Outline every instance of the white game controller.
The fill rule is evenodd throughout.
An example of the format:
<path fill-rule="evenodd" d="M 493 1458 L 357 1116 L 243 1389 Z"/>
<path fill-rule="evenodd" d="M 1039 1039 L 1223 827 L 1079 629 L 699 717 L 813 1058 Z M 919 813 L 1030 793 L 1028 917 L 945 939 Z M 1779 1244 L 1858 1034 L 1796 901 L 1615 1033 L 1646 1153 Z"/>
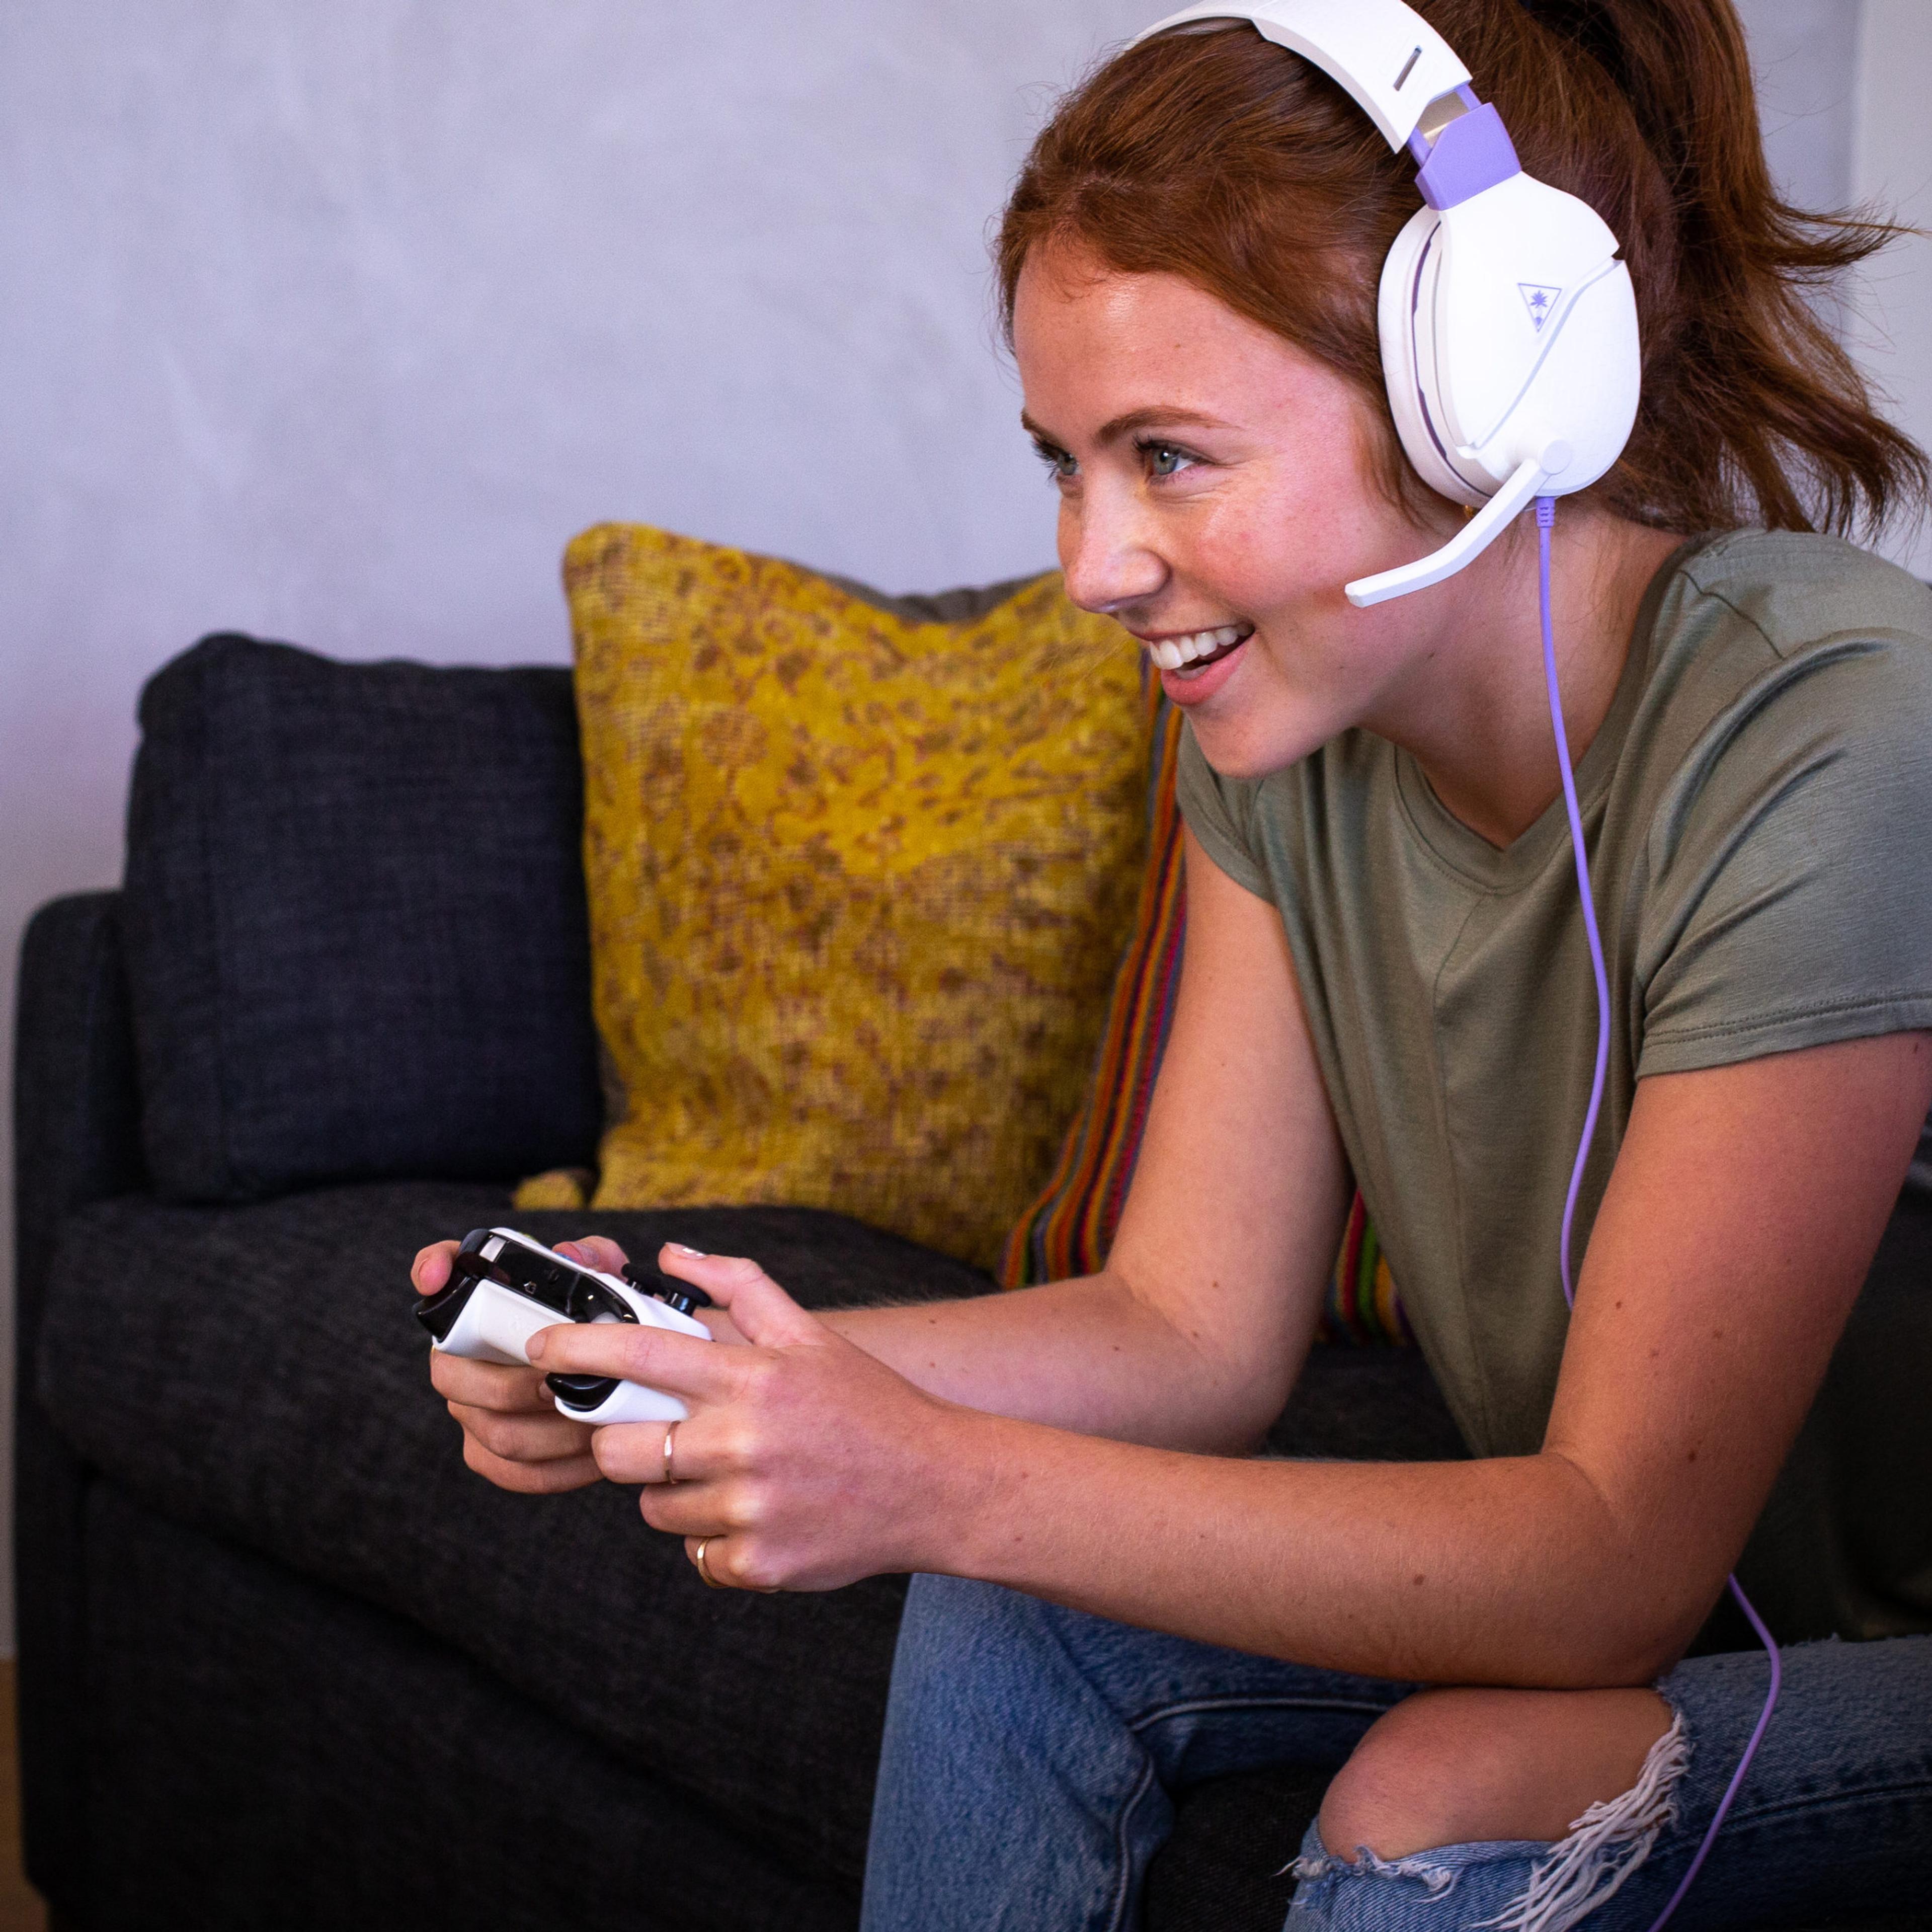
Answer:
<path fill-rule="evenodd" d="M 627 1264 L 624 1279 L 583 1267 L 511 1229 L 496 1228 L 473 1230 L 460 1246 L 447 1286 L 433 1296 L 419 1298 L 414 1311 L 438 1350 L 471 1359 L 527 1366 L 526 1344 L 537 1330 L 562 1322 L 640 1324 L 710 1340 L 710 1333 L 692 1312 L 694 1306 L 711 1305 L 708 1294 L 689 1284 Z M 644 1385 L 607 1377 L 553 1374 L 546 1378 L 560 1413 L 592 1424 L 682 1420 L 688 1414 L 686 1405 L 675 1396 Z"/>

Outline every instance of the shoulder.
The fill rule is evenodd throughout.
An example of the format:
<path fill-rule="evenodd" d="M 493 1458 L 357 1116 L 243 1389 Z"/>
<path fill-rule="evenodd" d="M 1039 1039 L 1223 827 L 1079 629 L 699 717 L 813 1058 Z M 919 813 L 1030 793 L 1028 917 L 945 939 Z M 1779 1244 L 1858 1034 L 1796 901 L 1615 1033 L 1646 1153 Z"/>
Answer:
<path fill-rule="evenodd" d="M 1254 829 L 1254 782 L 1228 778 L 1215 770 L 1202 752 L 1190 722 L 1184 720 L 1179 737 L 1174 782 L 1176 804 L 1183 820 L 1214 862 L 1236 881 L 1259 897 L 1272 898 L 1264 854 L 1258 848 Z"/>
<path fill-rule="evenodd" d="M 1697 647 L 1725 633 L 1744 649 L 1785 662 L 1850 639 L 1906 645 L 1901 658 L 1908 671 L 1932 653 L 1932 589 L 1899 567 L 1838 538 L 1822 535 L 1751 530 L 1726 533 L 1694 548 L 1676 565 L 1660 608 L 1655 634 L 1663 649 Z"/>
<path fill-rule="evenodd" d="M 1768 776 L 1780 748 L 1834 740 L 1846 752 L 1932 741 L 1932 590 L 1904 570 L 1834 537 L 1751 530 L 1716 538 L 1679 558 L 1660 586 L 1648 640 L 1648 662 L 1634 741 L 1654 783 L 1666 768 L 1699 790 L 1721 773 L 1734 778 L 1747 771 Z"/>
<path fill-rule="evenodd" d="M 1636 970 L 1646 990 L 1644 1072 L 1678 1070 L 1871 1032 L 1917 1028 L 1932 1018 L 1932 935 L 1919 910 L 1932 900 L 1932 843 L 1922 832 L 1932 812 L 1932 594 L 1904 572 L 1832 538 L 1754 532 L 1722 538 L 1680 561 L 1670 574 L 1652 634 L 1648 679 L 1620 776 L 1622 801 L 1634 814 L 1643 886 Z"/>

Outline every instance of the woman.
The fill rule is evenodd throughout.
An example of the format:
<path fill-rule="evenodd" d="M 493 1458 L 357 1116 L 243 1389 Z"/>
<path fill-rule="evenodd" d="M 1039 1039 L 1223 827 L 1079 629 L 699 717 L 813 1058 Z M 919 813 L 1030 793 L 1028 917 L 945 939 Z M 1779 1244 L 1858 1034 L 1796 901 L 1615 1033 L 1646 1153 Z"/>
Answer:
<path fill-rule="evenodd" d="M 1774 200 L 1763 167 L 1742 32 L 1728 0 L 1424 0 L 1538 177 L 1591 201 L 1622 238 L 1645 328 L 1643 404 L 1624 460 L 1556 519 L 1555 634 L 1610 976 L 1608 1100 L 1578 1204 L 1574 1315 L 1556 1279 L 1565 1190 L 1591 1086 L 1597 1019 L 1541 670 L 1535 532 L 1520 528 L 1447 584 L 1363 612 L 1341 587 L 1434 549 L 1459 518 L 1402 460 L 1376 352 L 1376 272 L 1417 200 L 1414 176 L 1335 85 L 1244 26 L 1154 39 L 1122 53 L 1060 106 L 1018 183 L 1000 241 L 1000 283 L 1032 433 L 1060 494 L 1060 552 L 1070 594 L 1141 638 L 1184 710 L 1189 938 L 1178 1006 L 1129 1203 L 1102 1274 L 982 1301 L 810 1316 L 752 1262 L 665 1248 L 659 1264 L 714 1297 L 727 1348 L 644 1331 L 549 1330 L 532 1372 L 436 1358 L 472 1468 L 524 1491 L 622 1480 L 718 1586 L 800 1590 L 910 1570 L 867 1880 L 868 1928 L 1126 1926 L 1179 1785 L 1270 1761 L 1337 1767 L 1300 1862 L 1294 1924 L 1647 1928 L 1689 1873 L 1765 1700 L 1761 1654 L 1684 1658 L 1760 1514 L 1869 1264 L 1932 1096 L 1932 853 L 1918 831 L 1932 790 L 1932 598 L 1832 535 L 1924 495 L 1924 458 L 1879 420 L 1802 292 L 1877 244 L 1882 230 L 1800 219 Z M 1912 1852 L 1932 1838 L 1932 1637 L 1792 1651 L 1778 1719 L 1677 1923 L 1748 1925 L 1912 1897 Z M 1412 1321 L 1475 1456 L 1442 1465 L 1299 1464 L 1253 1457 L 1309 1346 L 1353 1174 L 1369 1198 Z M 682 1394 L 691 1419 L 589 1432 L 550 1409 L 539 1375 L 625 1375 Z M 418 1258 L 420 1288 L 447 1277 L 445 1244 Z M 564 1251 L 611 1268 L 608 1242 Z"/>

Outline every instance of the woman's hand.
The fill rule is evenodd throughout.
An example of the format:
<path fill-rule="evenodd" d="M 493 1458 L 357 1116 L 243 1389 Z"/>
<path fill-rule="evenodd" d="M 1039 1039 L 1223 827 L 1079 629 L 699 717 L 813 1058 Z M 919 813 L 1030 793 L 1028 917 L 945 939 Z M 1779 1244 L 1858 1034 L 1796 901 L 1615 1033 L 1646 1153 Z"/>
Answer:
<path fill-rule="evenodd" d="M 476 1360 L 436 1351 L 430 1357 L 430 1381 L 463 1430 L 464 1460 L 470 1468 L 504 1489 L 529 1494 L 557 1493 L 598 1481 L 601 1474 L 591 1452 L 592 1428 L 560 1414 L 539 1370 Z M 448 1240 L 426 1246 L 415 1257 L 411 1280 L 419 1294 L 432 1295 L 446 1285 L 459 1244 Z M 560 1244 L 556 1251 L 570 1260 L 615 1273 L 625 1258 L 611 1242 L 598 1240 Z"/>
<path fill-rule="evenodd" d="M 546 1372 L 619 1376 L 677 1395 L 692 1412 L 682 1423 L 616 1424 L 596 1431 L 592 1446 L 596 1467 L 611 1480 L 642 1484 L 641 1513 L 652 1527 L 684 1536 L 690 1556 L 706 1544 L 705 1570 L 716 1583 L 758 1590 L 831 1588 L 872 1574 L 923 1567 L 936 1525 L 950 1514 L 946 1493 L 970 1476 L 970 1460 L 961 1454 L 971 1413 L 927 1394 L 800 1307 L 751 1259 L 698 1255 L 667 1244 L 658 1262 L 663 1271 L 702 1288 L 725 1310 L 748 1346 L 721 1349 L 672 1331 L 616 1324 L 553 1326 L 531 1339 L 530 1353 Z M 674 1429 L 671 1484 L 664 1482 L 666 1430 Z"/>
<path fill-rule="evenodd" d="M 556 1493 L 600 1480 L 601 1473 L 590 1453 L 592 1426 L 568 1418 L 557 1410 L 541 1370 L 472 1360 L 436 1352 L 431 1356 L 430 1380 L 464 1430 L 466 1465 L 500 1486 L 522 1493 Z M 459 1244 L 446 1240 L 422 1248 L 412 1264 L 411 1280 L 418 1292 L 428 1297 L 446 1285 Z M 556 1251 L 566 1258 L 608 1274 L 620 1276 L 628 1258 L 621 1246 L 604 1238 L 592 1236 L 558 1244 Z M 699 1313 L 717 1341 L 736 1342 L 743 1339 L 721 1309 Z"/>

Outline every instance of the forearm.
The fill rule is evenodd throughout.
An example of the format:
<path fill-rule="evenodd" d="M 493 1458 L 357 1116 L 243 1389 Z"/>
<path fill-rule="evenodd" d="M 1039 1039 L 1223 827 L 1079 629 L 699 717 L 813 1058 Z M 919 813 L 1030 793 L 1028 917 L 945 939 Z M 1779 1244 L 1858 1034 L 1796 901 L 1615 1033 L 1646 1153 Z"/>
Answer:
<path fill-rule="evenodd" d="M 1100 1442 L 997 1418 L 957 1417 L 943 1476 L 946 1504 L 930 1513 L 928 1546 L 913 1553 L 916 1566 L 1000 1583 L 1117 1620 L 1223 1646 L 1366 1675 L 1429 1682 L 1563 1687 L 1642 1683 L 1670 1663 L 1685 1635 L 1682 1592 L 1664 1588 L 1580 1470 L 1556 1455 L 1416 1465 L 1297 1462 L 1192 1456 Z"/>
<path fill-rule="evenodd" d="M 926 1391 L 969 1408 L 1095 1436 L 1212 1454 L 1240 1454 L 1254 1448 L 1283 1404 L 1301 1362 L 1300 1352 L 1262 1366 L 1224 1359 L 1114 1275 L 1106 1273 L 970 1300 L 829 1312 L 825 1322 Z"/>

